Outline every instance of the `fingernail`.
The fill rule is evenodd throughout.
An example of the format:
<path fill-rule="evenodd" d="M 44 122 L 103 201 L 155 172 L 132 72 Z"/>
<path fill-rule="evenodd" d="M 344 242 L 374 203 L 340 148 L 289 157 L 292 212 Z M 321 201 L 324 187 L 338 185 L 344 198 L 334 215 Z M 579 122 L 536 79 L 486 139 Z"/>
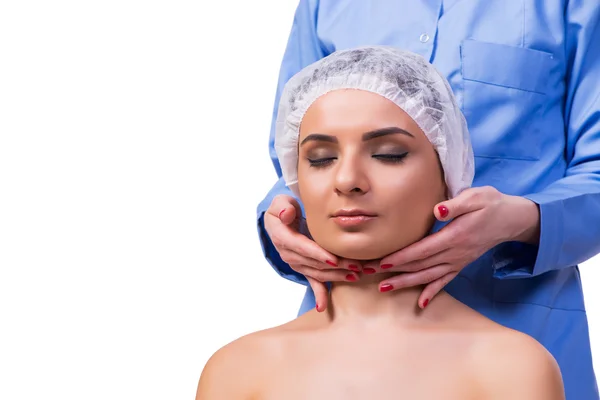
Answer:
<path fill-rule="evenodd" d="M 319 304 L 316 304 L 316 308 L 317 312 L 320 312 L 319 308 Z"/>
<path fill-rule="evenodd" d="M 365 274 L 372 274 L 376 273 L 376 270 L 372 268 L 364 268 L 363 271 Z"/>
<path fill-rule="evenodd" d="M 383 264 L 385 265 L 381 265 L 380 268 L 385 269 L 387 269 L 393 267 L 393 265 L 391 264 Z"/>
<path fill-rule="evenodd" d="M 438 210 L 440 214 L 441 217 L 444 218 L 448 215 L 449 211 L 447 207 L 443 205 L 439 205 L 441 206 L 438 206 Z"/>
<path fill-rule="evenodd" d="M 336 267 L 338 265 L 333 262 L 329 260 L 326 260 L 326 262 L 328 265 Z"/>
<path fill-rule="evenodd" d="M 353 274 L 348 274 L 347 276 L 346 274 L 346 279 L 351 282 L 355 282 L 357 279 L 357 277 Z"/>
<path fill-rule="evenodd" d="M 380 292 L 387 292 L 393 290 L 393 286 L 390 284 L 384 284 L 380 286 Z"/>
<path fill-rule="evenodd" d="M 358 266 L 351 264 L 348 268 L 353 271 L 356 272 L 360 272 L 360 268 Z"/>
<path fill-rule="evenodd" d="M 423 303 L 423 308 L 427 307 L 427 306 L 429 303 L 429 299 L 425 299 L 425 301 Z"/>
<path fill-rule="evenodd" d="M 279 218 L 281 218 L 282 214 L 284 213 L 286 209 L 285 208 L 281 210 L 279 214 Z"/>

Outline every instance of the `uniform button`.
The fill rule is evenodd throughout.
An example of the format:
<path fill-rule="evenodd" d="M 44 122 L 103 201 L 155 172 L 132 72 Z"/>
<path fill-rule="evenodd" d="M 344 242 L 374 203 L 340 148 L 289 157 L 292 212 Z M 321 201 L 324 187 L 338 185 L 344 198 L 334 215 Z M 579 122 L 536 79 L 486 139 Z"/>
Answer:
<path fill-rule="evenodd" d="M 419 37 L 420 42 L 424 43 L 428 42 L 430 38 L 428 34 L 424 33 L 420 36 L 420 39 Z"/>

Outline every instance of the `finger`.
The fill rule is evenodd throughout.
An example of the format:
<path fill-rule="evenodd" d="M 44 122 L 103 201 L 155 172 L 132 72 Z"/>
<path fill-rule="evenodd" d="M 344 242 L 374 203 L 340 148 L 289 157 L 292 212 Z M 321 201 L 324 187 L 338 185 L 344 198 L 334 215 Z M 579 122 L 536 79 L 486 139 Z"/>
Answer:
<path fill-rule="evenodd" d="M 379 288 L 380 292 L 387 292 L 395 290 L 427 284 L 436 280 L 451 272 L 452 272 L 450 264 L 442 264 L 421 271 L 401 274 L 387 279 L 380 283 Z"/>
<path fill-rule="evenodd" d="M 286 225 L 289 225 L 293 223 L 297 218 L 301 216 L 301 212 L 297 212 L 296 208 L 292 206 L 289 206 L 284 208 L 280 211 L 278 216 L 281 221 Z"/>
<path fill-rule="evenodd" d="M 447 263 L 449 255 L 450 249 L 445 249 L 438 253 L 426 258 L 422 260 L 417 260 L 399 265 L 391 268 L 388 268 L 387 271 L 396 272 L 415 272 L 419 271 L 438 265 Z"/>
<path fill-rule="evenodd" d="M 338 267 L 342 269 L 346 269 L 355 272 L 362 272 L 362 266 L 360 261 L 342 258 L 343 259 L 339 259 L 338 266 Z"/>
<path fill-rule="evenodd" d="M 440 203 L 434 206 L 434 216 L 440 221 L 448 221 L 461 215 L 481 209 L 485 206 L 485 190 L 480 188 L 470 188 L 461 192 L 458 196 Z"/>
<path fill-rule="evenodd" d="M 312 240 L 308 238 L 303 234 L 298 232 L 297 226 L 291 223 L 295 220 L 296 215 L 301 216 L 300 205 L 293 197 L 284 195 L 278 195 L 273 200 L 265 217 L 265 228 L 274 246 L 280 254 L 287 249 L 297 253 L 301 256 L 314 259 L 332 266 L 337 266 L 338 261 L 336 257 L 320 247 Z M 282 218 L 275 214 L 276 210 L 284 211 Z"/>
<path fill-rule="evenodd" d="M 335 269 L 345 270 L 345 274 L 349 271 L 360 272 L 349 268 L 349 265 L 342 264 L 335 266 L 320 261 L 313 258 L 305 257 L 291 250 L 287 250 L 283 249 L 279 254 L 279 255 L 283 261 L 290 265 L 304 265 L 313 268 L 323 270 L 327 270 L 332 269 L 333 266 Z"/>
<path fill-rule="evenodd" d="M 293 251 L 305 257 L 320 261 L 322 263 L 329 265 L 329 267 L 337 267 L 339 262 L 338 258 L 334 255 L 325 250 L 317 244 L 317 243 L 301 234 L 293 232 L 291 240 L 288 241 L 289 250 Z"/>
<path fill-rule="evenodd" d="M 297 200 L 291 196 L 285 195 L 279 195 L 275 196 L 272 202 L 267 211 L 270 214 L 279 218 L 284 224 L 288 225 L 292 223 L 297 217 L 302 215 L 301 209 L 299 204 Z"/>
<path fill-rule="evenodd" d="M 333 266 L 315 259 L 303 256 L 294 251 L 286 249 L 282 249 L 279 254 L 283 261 L 290 265 L 304 265 L 313 268 L 323 270 L 332 269 Z M 349 268 L 343 268 L 348 266 L 340 265 L 335 268 L 343 269 L 350 270 Z"/>
<path fill-rule="evenodd" d="M 424 289 L 421 294 L 418 300 L 418 304 L 420 308 L 425 308 L 434 297 L 459 273 L 453 271 L 434 281 L 429 283 Z"/>
<path fill-rule="evenodd" d="M 322 263 L 328 264 L 331 268 L 337 266 L 338 261 L 337 257 L 322 248 L 315 242 L 304 235 L 296 231 L 291 227 L 285 225 L 271 215 L 269 217 L 270 221 L 265 221 L 265 226 L 272 242 L 279 254 L 287 250 L 297 253 L 303 257 L 316 260 Z"/>
<path fill-rule="evenodd" d="M 357 273 L 345 270 L 334 269 L 324 270 L 314 268 L 304 265 L 289 265 L 293 270 L 305 276 L 305 277 L 313 279 L 320 282 L 355 282 L 360 279 Z"/>
<path fill-rule="evenodd" d="M 366 262 L 363 262 L 362 268 L 362 272 L 365 274 L 374 274 L 378 273 L 387 272 L 386 270 L 381 268 L 380 264 L 382 260 L 370 260 Z"/>
<path fill-rule="evenodd" d="M 443 228 L 439 231 L 432 234 L 409 246 L 389 255 L 382 259 L 380 264 L 381 268 L 389 270 L 394 267 L 411 262 L 419 260 L 423 260 L 439 253 L 449 248 L 452 237 L 452 223 Z"/>
<path fill-rule="evenodd" d="M 317 312 L 322 312 L 327 309 L 328 305 L 328 298 L 329 296 L 326 284 L 318 281 L 309 277 L 307 277 L 308 282 L 312 289 L 315 297 L 316 307 Z"/>

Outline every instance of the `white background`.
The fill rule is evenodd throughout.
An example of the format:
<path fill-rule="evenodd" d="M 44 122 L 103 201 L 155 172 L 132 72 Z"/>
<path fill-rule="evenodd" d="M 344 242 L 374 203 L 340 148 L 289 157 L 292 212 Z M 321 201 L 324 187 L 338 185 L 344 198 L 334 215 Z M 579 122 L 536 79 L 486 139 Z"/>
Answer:
<path fill-rule="evenodd" d="M 245 1 L 19 1 L 3 2 L 0 12 L 0 399 L 193 399 L 201 369 L 214 350 L 244 334 L 285 322 L 295 317 L 304 289 L 277 276 L 263 258 L 256 231 L 255 208 L 276 179 L 267 148 L 277 76 L 297 0 Z M 597 367 L 600 360 L 600 294 L 593 290 L 600 278 L 600 257 L 581 267 Z"/>

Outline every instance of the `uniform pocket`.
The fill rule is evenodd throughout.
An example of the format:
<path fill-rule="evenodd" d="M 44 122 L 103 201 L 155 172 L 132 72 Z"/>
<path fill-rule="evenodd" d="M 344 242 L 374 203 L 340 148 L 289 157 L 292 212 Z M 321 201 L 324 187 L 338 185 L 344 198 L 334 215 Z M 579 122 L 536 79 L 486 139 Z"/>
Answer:
<path fill-rule="evenodd" d="M 540 125 L 543 109 L 547 100 L 548 78 L 552 64 L 552 54 L 536 50 L 465 39 L 461 46 L 461 65 L 463 80 L 463 109 L 471 132 L 475 156 L 484 157 L 531 160 L 538 160 L 541 154 L 540 137 Z"/>

